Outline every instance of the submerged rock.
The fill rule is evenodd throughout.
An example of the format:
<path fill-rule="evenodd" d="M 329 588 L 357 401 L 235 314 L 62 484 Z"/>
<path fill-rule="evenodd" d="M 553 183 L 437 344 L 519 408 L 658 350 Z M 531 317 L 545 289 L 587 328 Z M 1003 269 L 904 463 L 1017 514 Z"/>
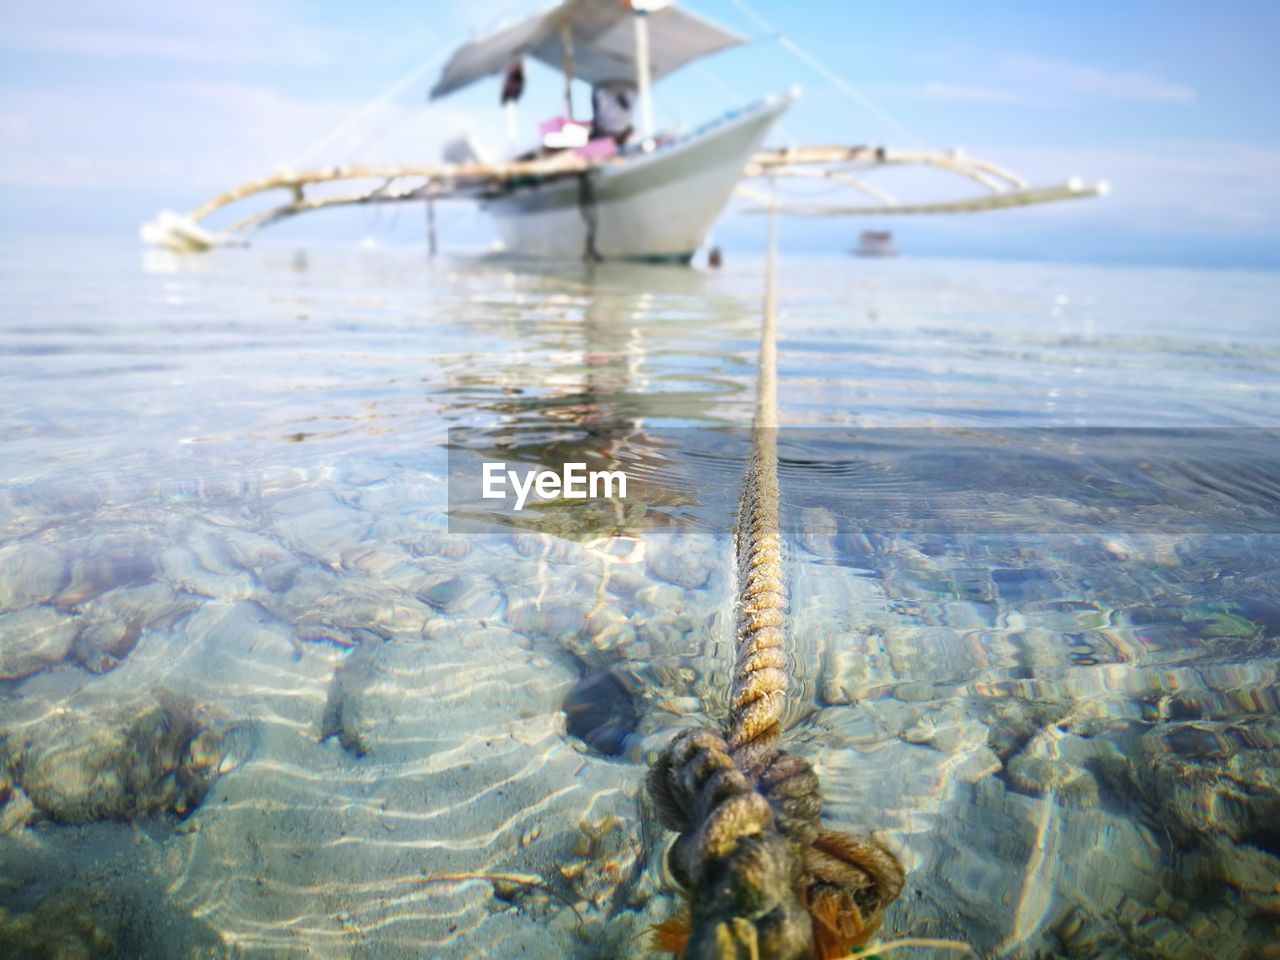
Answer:
<path fill-rule="evenodd" d="M 714 569 L 716 556 L 708 538 L 672 536 L 659 543 L 661 538 L 654 538 L 647 555 L 646 567 L 649 573 L 659 580 L 688 589 L 698 589 L 706 585 Z"/>
<path fill-rule="evenodd" d="M 326 493 L 314 492 L 297 495 L 277 501 L 272 505 L 276 518 L 270 532 L 279 537 L 285 547 L 293 554 L 313 558 L 331 567 L 341 566 L 343 553 L 349 548 L 358 546 L 368 541 L 371 520 L 359 511 L 339 503 Z"/>
<path fill-rule="evenodd" d="M 566 717 L 566 731 L 599 753 L 608 756 L 618 756 L 626 753 L 628 738 L 636 732 L 640 717 L 633 686 L 619 668 L 590 671 L 574 685 L 565 697 L 562 707 Z"/>
<path fill-rule="evenodd" d="M 65 659 L 77 635 L 77 626 L 75 618 L 49 607 L 33 607 L 13 613 L 0 614 L 0 680 L 20 679 Z"/>
<path fill-rule="evenodd" d="M 385 640 L 399 637 L 420 638 L 435 613 L 427 603 L 376 580 L 363 578 L 342 578 L 321 569 L 309 569 L 300 573 L 289 592 L 278 605 L 281 615 L 295 628 L 302 639 L 310 641 L 330 641 L 342 647 L 354 647 L 363 642 Z"/>
<path fill-rule="evenodd" d="M 77 637 L 74 646 L 73 654 L 75 661 L 91 673 L 104 673 L 115 668 L 135 647 L 141 634 L 141 620 L 135 619 L 127 622 L 103 622 L 88 624 Z"/>
<path fill-rule="evenodd" d="M 988 726 L 988 745 L 1002 762 L 1007 762 L 1021 751 L 1037 734 L 1055 723 L 1067 713 L 1067 706 L 1052 701 L 1032 701 L 1016 699 L 998 700 L 990 707 L 984 719 Z"/>
<path fill-rule="evenodd" d="M 469 574 L 445 574 L 427 578 L 417 591 L 417 598 L 448 615 L 455 617 L 487 618 L 499 614 L 505 603 L 505 597 L 501 587 L 492 577 Z"/>
<path fill-rule="evenodd" d="M 119 588 L 103 594 L 75 608 L 80 617 L 80 631 L 72 647 L 71 656 L 83 667 L 93 673 L 103 673 L 114 669 L 133 650 L 145 630 L 170 630 L 178 620 L 197 606 L 197 600 L 189 595 L 177 593 L 165 583 L 156 581 L 145 585 Z"/>
<path fill-rule="evenodd" d="M 518 632 L 531 636 L 556 638 L 563 642 L 568 639 L 580 636 L 587 631 L 587 620 L 592 608 L 592 601 L 586 598 L 578 599 L 557 593 L 543 598 L 536 596 L 514 600 L 509 605 L 506 616 L 506 624 Z"/>
<path fill-rule="evenodd" d="M 158 554 L 157 564 L 161 578 L 174 589 L 193 595 L 224 601 L 231 601 L 249 598 L 256 594 L 257 587 L 251 574 L 238 570 L 223 571 L 206 569 L 196 552 L 180 546 L 173 546 Z"/>
<path fill-rule="evenodd" d="M 558 873 L 564 885 L 576 901 L 589 903 L 602 911 L 608 911 L 626 896 L 635 874 L 643 861 L 643 845 L 618 816 L 605 816 L 594 820 L 584 819 L 578 823 L 579 835 L 572 850 L 573 858 L 559 867 Z"/>
<path fill-rule="evenodd" d="M 294 662 L 298 652 L 295 629 L 291 625 L 260 604 L 250 600 L 243 600 L 230 604 L 207 604 L 199 608 L 186 620 L 185 631 L 194 642 L 202 643 L 227 664 L 234 659 L 255 664 L 261 669 Z"/>
<path fill-rule="evenodd" d="M 47 602 L 63 589 L 67 581 L 66 565 L 62 553 L 53 547 L 26 543 L 16 543 L 0 549 L 0 610 L 15 610 Z"/>
<path fill-rule="evenodd" d="M 35 812 L 34 806 L 19 786 L 13 783 L 7 773 L 0 771 L 0 837 L 24 826 L 31 820 Z"/>
<path fill-rule="evenodd" d="M 121 863 L 119 858 L 147 860 L 147 851 L 120 849 L 117 857 L 94 855 L 66 861 L 43 849 L 19 871 L 23 878 L 0 895 L 0 956 L 14 960 L 89 960 L 101 957 L 134 960 L 167 960 L 178 956 L 190 960 L 212 960 L 229 956 L 224 941 L 210 925 L 192 916 L 182 898 L 172 898 L 166 884 L 157 884 L 153 873 Z"/>
<path fill-rule="evenodd" d="M 422 534 L 418 533 L 408 546 L 416 556 L 437 557 L 449 560 L 457 561 L 466 559 L 472 551 L 472 543 L 464 537 L 441 534 Z"/>
<path fill-rule="evenodd" d="M 1171 826 L 1188 840 L 1200 835 L 1222 834 L 1236 843 L 1248 843 L 1280 857 L 1277 831 L 1280 824 L 1280 722 L 1267 718 L 1238 723 L 1200 722 L 1161 725 L 1143 736 L 1138 745 L 1145 758 L 1132 765 L 1130 775 L 1143 798 L 1160 810 Z M 1280 881 L 1280 859 L 1275 864 Z"/>
<path fill-rule="evenodd" d="M 11 912 L 0 906 L 0 952 L 9 957 L 45 960 L 91 960 L 95 958 L 112 956 L 117 949 L 113 938 L 94 912 L 92 898 L 62 894 L 44 898 L 29 912 Z"/>
<path fill-rule="evenodd" d="M 70 606 L 84 602 L 112 589 L 149 582 L 155 574 L 157 555 L 161 545 L 160 541 L 152 537 L 131 538 L 109 535 L 73 545 L 74 558 L 70 564 L 68 583 L 58 596 L 57 601 L 61 606 Z"/>
<path fill-rule="evenodd" d="M 190 700 L 159 689 L 153 695 L 122 705 L 64 708 L 34 721 L 0 730 L 0 768 L 9 784 L 4 806 L 0 810 L 0 821 L 13 820 L 9 808 L 26 810 L 28 820 L 41 816 L 60 823 L 79 824 L 102 820 L 133 820 L 161 814 L 187 817 L 203 799 L 220 773 L 231 764 L 235 738 L 212 724 L 205 710 Z"/>
<path fill-rule="evenodd" d="M 363 757 L 369 750 L 367 739 L 367 723 L 362 710 L 362 698 L 368 688 L 377 683 L 380 672 L 377 661 L 377 644 L 370 643 L 356 649 L 336 668 L 330 687 L 321 726 L 321 740 L 336 739 L 343 748 L 357 758 Z"/>

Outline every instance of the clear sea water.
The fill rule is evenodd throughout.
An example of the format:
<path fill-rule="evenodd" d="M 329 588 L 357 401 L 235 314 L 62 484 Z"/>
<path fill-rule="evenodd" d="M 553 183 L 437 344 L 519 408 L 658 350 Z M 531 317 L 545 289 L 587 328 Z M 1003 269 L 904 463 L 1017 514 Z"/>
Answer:
<path fill-rule="evenodd" d="M 661 865 L 665 837 L 641 795 L 646 760 L 675 729 L 722 718 L 732 629 L 730 540 L 725 523 L 611 541 L 517 530 L 482 536 L 448 533 L 448 429 L 500 430 L 529 444 L 568 432 L 620 447 L 658 431 L 747 426 L 752 414 L 763 264 L 731 254 L 724 270 L 436 258 L 417 250 L 265 245 L 186 259 L 141 251 L 130 241 L 5 242 L 0 273 L 0 941 L 38 956 L 42 936 L 64 938 L 90 957 L 646 956 L 648 928 L 681 909 Z M 1264 273 L 1012 263 L 783 256 L 779 385 L 782 443 L 794 691 L 787 742 L 819 771 L 830 825 L 880 836 L 910 870 L 881 935 L 966 940 L 983 956 L 1273 956 L 1280 900 L 1279 479 L 1273 441 L 1280 426 L 1280 276 Z M 711 515 L 731 511 L 737 472 L 710 456 L 699 468 L 656 472 L 664 501 Z M 1036 444 L 1084 435 L 1100 460 L 1021 459 Z M 1011 444 L 1007 469 L 960 456 L 994 437 Z M 847 431 L 837 457 L 798 428 Z"/>

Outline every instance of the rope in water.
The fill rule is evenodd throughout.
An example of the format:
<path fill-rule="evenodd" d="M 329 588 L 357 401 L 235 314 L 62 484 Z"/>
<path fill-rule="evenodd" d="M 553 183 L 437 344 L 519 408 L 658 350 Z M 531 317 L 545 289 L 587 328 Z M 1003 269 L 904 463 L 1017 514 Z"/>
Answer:
<path fill-rule="evenodd" d="M 771 221 L 751 459 L 745 478 L 736 536 L 737 608 L 735 661 L 726 731 L 688 730 L 676 736 L 651 767 L 647 788 L 664 824 L 679 834 L 667 857 L 670 870 L 690 902 L 689 925 L 667 923 L 658 929 L 661 943 L 689 960 L 783 960 L 842 957 L 876 931 L 882 910 L 901 893 L 905 873 L 895 856 L 876 840 L 821 829 L 819 780 L 807 761 L 780 748 L 788 682 L 785 621 L 786 597 L 779 518 L 776 379 L 777 271 L 776 223 Z"/>

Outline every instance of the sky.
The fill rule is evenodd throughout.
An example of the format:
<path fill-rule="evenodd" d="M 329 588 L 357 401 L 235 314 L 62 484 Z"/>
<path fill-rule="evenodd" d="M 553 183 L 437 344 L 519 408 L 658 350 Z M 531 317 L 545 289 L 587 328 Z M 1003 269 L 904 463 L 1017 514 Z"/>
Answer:
<path fill-rule="evenodd" d="M 686 129 L 759 97 L 800 86 L 804 94 L 770 137 L 775 145 L 835 143 L 964 149 L 1042 184 L 1106 179 L 1113 191 L 1104 199 L 952 217 L 788 220 L 782 233 L 787 249 L 838 253 L 850 247 L 861 229 L 890 228 L 906 254 L 1262 268 L 1280 268 L 1280 86 L 1280 4 L 1270 0 L 1074 0 L 1070 3 L 978 0 L 692 0 L 687 7 L 745 35 L 749 43 L 690 67 L 656 86 L 659 125 Z M 135 0 L 37 4 L 0 0 L 0 236 L 70 231 L 135 236 L 138 225 L 162 209 L 189 210 L 223 189 L 276 170 L 357 161 L 434 162 L 446 142 L 468 130 L 496 153 L 503 147 L 497 78 L 430 105 L 425 94 L 453 46 L 544 5 L 534 0 L 390 0 L 361 4 L 328 0 L 221 0 L 216 5 Z M 385 208 L 316 214 L 276 228 L 281 239 L 421 238 L 421 210 Z M 872 181 L 902 199 L 969 195 L 965 180 L 877 170 Z M 537 120 L 558 113 L 559 75 L 533 64 L 520 117 L 530 138 Z M 443 247 L 482 245 L 491 234 L 481 214 L 452 206 L 439 217 Z M 725 249 L 759 247 L 762 220 L 730 210 L 713 232 Z"/>

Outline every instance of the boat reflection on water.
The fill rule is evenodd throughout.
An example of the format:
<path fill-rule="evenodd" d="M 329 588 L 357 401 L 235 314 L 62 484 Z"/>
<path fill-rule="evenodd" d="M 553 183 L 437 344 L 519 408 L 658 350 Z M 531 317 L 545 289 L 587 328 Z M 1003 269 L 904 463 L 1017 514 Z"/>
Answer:
<path fill-rule="evenodd" d="M 746 451 L 746 437 L 730 429 L 749 374 L 750 356 L 699 355 L 689 347 L 699 341 L 722 342 L 734 326 L 750 320 L 738 298 L 717 290 L 706 275 L 680 267 L 612 264 L 561 264 L 556 266 L 494 258 L 484 267 L 520 273 L 522 284 L 536 283 L 555 310 L 546 323 L 529 331 L 526 350 L 555 358 L 551 364 L 518 364 L 489 378 L 498 395 L 476 404 L 470 396 L 458 407 L 481 425 L 450 431 L 450 529 L 495 533 L 508 525 L 577 539 L 638 533 L 643 530 L 722 527 L 731 508 Z M 627 497 L 579 501 L 562 498 L 533 501 L 521 511 L 495 511 L 491 503 L 481 503 L 481 464 L 497 462 L 559 471 L 564 464 L 581 464 L 586 472 L 624 472 Z M 672 337 L 680 337 L 679 353 L 697 358 L 673 384 L 670 369 L 659 373 L 653 358 L 673 352 Z M 454 370 L 449 392 L 466 393 L 472 376 L 463 365 Z"/>

